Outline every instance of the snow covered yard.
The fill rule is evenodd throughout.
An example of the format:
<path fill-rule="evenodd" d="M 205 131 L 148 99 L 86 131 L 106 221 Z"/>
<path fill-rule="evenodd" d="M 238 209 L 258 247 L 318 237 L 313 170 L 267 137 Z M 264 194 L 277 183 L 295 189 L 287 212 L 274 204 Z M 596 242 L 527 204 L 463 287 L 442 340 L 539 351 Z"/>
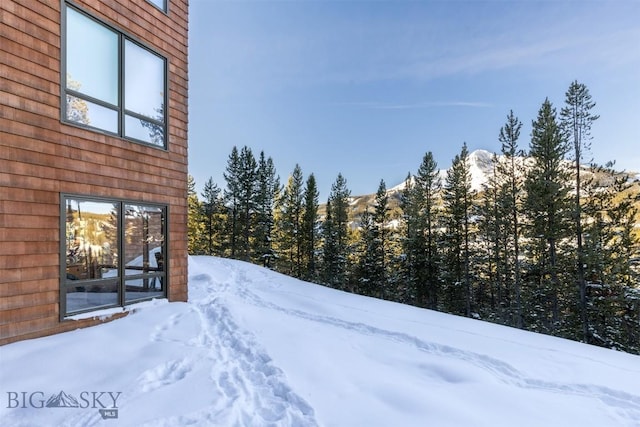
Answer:
<path fill-rule="evenodd" d="M 0 426 L 186 426 L 601 426 L 640 426 L 640 357 L 467 319 L 345 293 L 306 283 L 242 262 L 209 257 L 190 258 L 189 303 L 157 301 L 140 305 L 130 316 L 100 326 L 0 347 Z"/>

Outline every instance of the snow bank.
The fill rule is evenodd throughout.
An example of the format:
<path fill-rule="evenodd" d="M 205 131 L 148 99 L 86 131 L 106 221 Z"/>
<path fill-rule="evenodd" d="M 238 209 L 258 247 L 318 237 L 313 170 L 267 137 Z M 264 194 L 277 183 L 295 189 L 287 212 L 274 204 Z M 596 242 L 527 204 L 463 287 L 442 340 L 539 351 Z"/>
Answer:
<path fill-rule="evenodd" d="M 209 257 L 190 258 L 189 303 L 149 304 L 116 321 L 96 327 L 0 347 L 0 424 L 15 426 L 48 425 L 171 426 L 465 426 L 636 426 L 640 424 L 640 357 L 463 318 L 350 294 L 303 282 L 246 263 Z M 46 401 L 59 402 L 58 407 L 46 407 Z"/>

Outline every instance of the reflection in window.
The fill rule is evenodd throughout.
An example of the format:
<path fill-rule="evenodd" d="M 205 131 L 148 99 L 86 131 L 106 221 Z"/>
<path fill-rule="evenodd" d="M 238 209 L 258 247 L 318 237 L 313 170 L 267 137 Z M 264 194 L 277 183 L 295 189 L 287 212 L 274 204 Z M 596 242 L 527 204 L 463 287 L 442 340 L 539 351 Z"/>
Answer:
<path fill-rule="evenodd" d="M 67 95 L 67 119 L 74 122 L 109 131 L 116 134 L 118 130 L 118 112 L 98 104 L 69 95 Z"/>
<path fill-rule="evenodd" d="M 164 146 L 164 130 L 163 126 L 155 122 L 146 121 L 127 115 L 125 117 L 125 125 L 127 136 L 139 140 L 162 147 Z"/>
<path fill-rule="evenodd" d="M 67 312 L 70 313 L 105 307 L 114 306 L 118 304 L 118 280 L 111 280 L 109 281 L 93 284 L 86 283 L 73 286 L 68 286 L 66 292 L 66 302 Z"/>
<path fill-rule="evenodd" d="M 166 207 L 132 204 L 115 201 L 102 201 L 77 197 L 64 197 L 64 214 L 65 218 L 64 239 L 65 277 L 61 278 L 65 306 L 64 315 L 107 306 L 115 306 L 136 300 L 165 296 L 165 255 L 166 251 L 165 236 Z"/>
<path fill-rule="evenodd" d="M 134 274 L 146 273 L 150 271 L 159 271 L 155 256 L 156 253 L 162 253 L 164 238 L 163 230 L 164 228 L 164 212 L 162 208 L 136 205 L 125 205 L 124 224 L 124 233 L 125 237 L 124 244 L 125 262 L 127 275 Z"/>
<path fill-rule="evenodd" d="M 65 58 L 66 80 L 65 88 L 64 119 L 80 125 L 102 130 L 131 139 L 165 148 L 166 114 L 164 110 L 166 77 L 166 60 L 162 57 L 130 40 L 123 34 L 87 16 L 67 5 L 66 10 Z"/>
<path fill-rule="evenodd" d="M 67 87 L 88 96 L 104 102 L 115 107 L 118 103 L 118 52 L 119 38 L 117 33 L 71 8 L 67 8 L 66 60 L 67 82 Z"/>
<path fill-rule="evenodd" d="M 117 222 L 118 212 L 117 206 L 112 203 L 73 199 L 66 199 L 66 274 L 68 280 L 83 280 L 117 276 L 118 244 Z"/>
<path fill-rule="evenodd" d="M 163 120 L 163 117 L 156 117 L 163 104 L 164 82 L 164 60 L 160 57 L 126 39 L 125 44 L 125 108 L 129 111 L 145 116 L 148 118 Z"/>
<path fill-rule="evenodd" d="M 160 9 L 166 12 L 167 10 L 167 1 L 169 0 L 148 0 L 149 2 L 153 4 Z"/>

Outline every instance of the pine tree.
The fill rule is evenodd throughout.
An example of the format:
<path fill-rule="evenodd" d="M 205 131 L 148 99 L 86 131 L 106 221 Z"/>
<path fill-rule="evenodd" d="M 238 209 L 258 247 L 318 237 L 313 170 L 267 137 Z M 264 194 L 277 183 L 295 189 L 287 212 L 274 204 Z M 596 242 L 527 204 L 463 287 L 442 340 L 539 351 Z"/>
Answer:
<path fill-rule="evenodd" d="M 372 272 L 374 287 L 374 294 L 382 299 L 386 298 L 387 286 L 387 263 L 389 247 L 388 246 L 388 236 L 386 230 L 389 212 L 389 198 L 384 180 L 381 180 L 376 193 L 374 210 L 372 218 L 373 226 L 373 243 L 374 265 Z"/>
<path fill-rule="evenodd" d="M 253 231 L 253 227 L 257 184 L 257 164 L 254 155 L 249 147 L 244 146 L 241 151 L 239 157 L 240 164 L 239 175 L 239 196 L 238 201 L 240 206 L 239 219 L 240 231 L 239 258 L 246 261 L 250 261 L 251 251 L 251 239 Z"/>
<path fill-rule="evenodd" d="M 501 189 L 506 226 L 511 235 L 509 253 L 508 257 L 512 265 L 515 300 L 514 315 L 514 325 L 519 328 L 523 328 L 522 313 L 520 247 L 521 219 L 521 190 L 523 177 L 519 172 L 523 167 L 523 160 L 519 158 L 522 154 L 518 147 L 518 141 L 522 124 L 511 109 L 504 126 L 500 129 L 499 138 L 503 160 L 497 164 L 496 169 L 497 180 Z"/>
<path fill-rule="evenodd" d="M 271 157 L 265 159 L 265 155 L 263 151 L 259 155 L 257 174 L 257 185 L 255 206 L 256 214 L 254 234 L 255 247 L 254 251 L 256 261 L 260 262 L 263 266 L 269 268 L 272 266 L 275 255 L 273 247 L 274 215 L 275 204 L 280 188 L 279 178 L 276 174 L 275 166 Z"/>
<path fill-rule="evenodd" d="M 226 181 L 226 188 L 224 192 L 224 197 L 228 212 L 227 216 L 228 220 L 226 227 L 226 234 L 229 240 L 228 245 L 229 255 L 232 259 L 237 257 L 239 236 L 239 216 L 241 208 L 240 204 L 241 192 L 241 168 L 239 152 L 234 145 L 231 153 L 228 158 L 226 168 L 223 175 Z"/>
<path fill-rule="evenodd" d="M 221 192 L 216 183 L 214 183 L 212 177 L 208 179 L 203 188 L 202 196 L 203 200 L 201 204 L 201 216 L 204 227 L 202 235 L 204 239 L 204 254 L 211 255 L 221 255 L 221 235 L 224 224 L 223 225 L 222 211 L 223 209 L 221 197 Z"/>
<path fill-rule="evenodd" d="M 420 205 L 418 196 L 422 193 L 416 191 L 413 178 L 410 173 L 405 180 L 405 184 L 401 194 L 400 205 L 402 212 L 403 235 L 401 241 L 402 253 L 400 259 L 401 273 L 398 282 L 398 287 L 396 296 L 396 300 L 405 303 L 412 303 L 420 306 L 419 300 L 416 295 L 416 290 L 419 286 L 419 280 L 418 276 L 420 257 L 424 245 L 419 225 L 419 211 Z"/>
<path fill-rule="evenodd" d="M 188 241 L 188 253 L 194 255 L 199 255 L 204 253 L 204 249 L 202 245 L 201 238 L 203 231 L 203 223 L 201 215 L 201 205 L 195 188 L 196 184 L 195 180 L 192 175 L 188 175 L 187 190 L 187 195 L 188 217 L 187 221 Z"/>
<path fill-rule="evenodd" d="M 590 147 L 591 136 L 590 132 L 592 123 L 600 117 L 591 113 L 591 111 L 595 105 L 586 86 L 576 81 L 572 82 L 566 94 L 565 106 L 561 111 L 561 125 L 568 138 L 573 144 L 575 167 L 575 185 L 576 191 L 574 209 L 574 216 L 577 246 L 577 279 L 579 290 L 580 314 L 584 342 L 589 342 L 589 331 L 587 311 L 585 271 L 585 263 L 583 247 L 583 239 L 581 205 L 581 162 L 584 154 Z"/>
<path fill-rule="evenodd" d="M 355 291 L 365 295 L 381 298 L 385 298 L 387 279 L 385 262 L 386 240 L 385 226 L 388 214 L 388 196 L 386 192 L 386 185 L 382 179 L 376 194 L 373 213 L 367 206 L 360 220 L 360 226 L 357 233 L 355 271 L 351 274 Z"/>
<path fill-rule="evenodd" d="M 615 173 L 611 163 L 603 167 L 592 167 L 592 175 L 585 180 L 583 189 L 585 202 L 583 206 L 584 222 L 584 249 L 587 307 L 590 341 L 594 344 L 635 353 L 640 352 L 640 293 L 637 287 L 640 277 L 637 266 L 634 270 L 634 260 L 640 259 L 640 245 L 639 236 L 634 231 L 638 223 L 637 196 L 632 189 L 632 184 L 626 174 Z"/>
<path fill-rule="evenodd" d="M 475 298 L 478 310 L 485 315 L 508 324 L 508 309 L 511 298 L 509 286 L 507 252 L 508 240 L 506 223 L 507 217 L 504 187 L 497 172 L 498 159 L 495 153 L 492 159 L 494 173 L 483 187 L 481 204 L 476 207 L 477 215 L 479 219 L 478 232 L 481 237 L 477 245 L 476 258 L 474 264 L 478 265 L 478 289 Z"/>
<path fill-rule="evenodd" d="M 326 205 L 326 211 L 325 218 L 322 224 L 322 239 L 323 243 L 322 248 L 322 270 L 321 279 L 323 283 L 334 287 L 336 286 L 335 279 L 337 272 L 337 247 L 335 227 L 333 218 L 331 198 L 328 198 Z"/>
<path fill-rule="evenodd" d="M 346 179 L 339 173 L 338 177 L 332 186 L 327 205 L 327 218 L 325 222 L 324 234 L 323 263 L 323 276 L 325 283 L 340 289 L 345 289 L 347 284 L 348 258 L 348 250 L 349 246 L 348 235 L 349 218 L 348 211 L 350 192 L 347 187 Z"/>
<path fill-rule="evenodd" d="M 440 280 L 439 267 L 440 261 L 437 248 L 439 238 L 438 233 L 438 195 L 442 185 L 436 163 L 431 152 L 426 152 L 415 178 L 415 185 L 413 189 L 413 196 L 416 210 L 414 214 L 416 218 L 415 224 L 417 236 L 415 251 L 417 269 L 416 292 L 417 304 L 421 306 L 436 309 L 438 305 L 438 295 L 440 291 Z"/>
<path fill-rule="evenodd" d="M 468 160 L 469 155 L 466 143 L 464 143 L 461 152 L 454 157 L 451 168 L 447 172 L 443 194 L 446 231 L 444 242 L 447 259 L 446 262 L 448 294 L 450 311 L 461 313 L 471 317 L 472 303 L 472 287 L 470 273 L 470 242 L 471 234 L 470 225 L 474 195 L 471 189 L 471 178 Z"/>
<path fill-rule="evenodd" d="M 282 270 L 295 277 L 302 278 L 303 260 L 302 254 L 303 248 L 302 220 L 303 212 L 303 175 L 300 167 L 297 163 L 293 172 L 289 177 L 283 192 L 282 198 L 279 204 L 278 227 L 278 232 L 279 250 L 284 256 L 280 259 L 280 263 Z"/>
<path fill-rule="evenodd" d="M 558 247 L 561 240 L 567 238 L 570 230 L 568 222 L 571 216 L 568 201 L 570 174 L 563 161 L 568 149 L 568 145 L 556 119 L 556 112 L 550 101 L 546 99 L 539 110 L 537 119 L 533 122 L 529 154 L 534 163 L 527 171 L 525 182 L 526 197 L 524 206 L 528 216 L 529 225 L 528 236 L 531 242 L 529 256 L 535 263 L 535 274 L 530 275 L 538 280 L 538 303 L 542 304 L 543 315 L 547 318 L 543 326 L 556 333 L 560 324 L 560 303 L 565 290 L 561 279 Z"/>
<path fill-rule="evenodd" d="M 302 224 L 303 258 L 306 262 L 305 271 L 303 276 L 306 280 L 313 281 L 317 280 L 316 252 L 318 240 L 317 236 L 318 232 L 318 212 L 319 206 L 318 199 L 319 195 L 314 174 L 312 173 L 307 178 L 303 196 L 303 213 Z"/>
<path fill-rule="evenodd" d="M 355 270 L 352 275 L 353 289 L 356 293 L 369 296 L 375 296 L 377 285 L 376 281 L 379 279 L 376 269 L 376 241 L 375 225 L 373 220 L 373 216 L 367 207 L 363 213 L 360 220 L 359 237 L 356 251 L 357 253 L 357 261 L 355 266 Z"/>

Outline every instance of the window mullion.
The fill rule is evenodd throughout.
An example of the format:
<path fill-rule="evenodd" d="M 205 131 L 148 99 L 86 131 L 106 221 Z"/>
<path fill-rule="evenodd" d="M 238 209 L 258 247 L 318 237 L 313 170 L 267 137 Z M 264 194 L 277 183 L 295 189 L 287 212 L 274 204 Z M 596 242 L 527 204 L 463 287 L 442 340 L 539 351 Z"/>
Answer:
<path fill-rule="evenodd" d="M 123 34 L 119 34 L 118 57 L 118 95 L 119 117 L 119 135 L 124 136 L 125 134 L 125 112 L 124 103 L 125 71 L 125 56 L 124 52 L 125 48 L 125 38 Z"/>
<path fill-rule="evenodd" d="M 118 271 L 119 279 L 118 300 L 120 306 L 125 306 L 125 263 L 125 233 L 124 210 L 124 202 L 118 202 L 118 232 L 119 242 L 118 244 L 119 248 Z"/>

